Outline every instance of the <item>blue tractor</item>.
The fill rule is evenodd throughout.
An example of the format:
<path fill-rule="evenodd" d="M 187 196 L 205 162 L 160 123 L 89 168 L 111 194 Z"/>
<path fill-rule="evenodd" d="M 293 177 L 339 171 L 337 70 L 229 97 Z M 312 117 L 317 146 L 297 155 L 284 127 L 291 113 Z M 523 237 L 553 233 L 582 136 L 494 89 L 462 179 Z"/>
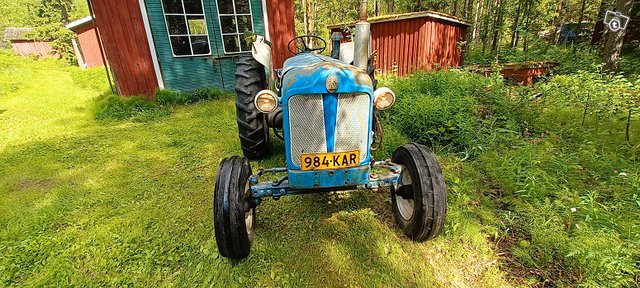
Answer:
<path fill-rule="evenodd" d="M 443 229 L 446 213 L 446 196 L 444 179 L 434 152 L 422 145 L 413 143 L 398 147 L 390 160 L 376 161 L 371 154 L 372 143 L 378 141 L 382 132 L 376 113 L 393 106 L 396 94 L 388 88 L 374 88 L 369 58 L 369 36 L 358 38 L 358 34 L 369 35 L 367 26 L 364 34 L 359 32 L 357 24 L 353 52 L 355 66 L 335 58 L 321 55 L 327 43 L 315 36 L 300 36 L 289 42 L 290 50 L 296 55 L 286 60 L 283 68 L 278 74 L 275 89 L 268 90 L 264 66 L 249 56 L 238 59 L 236 77 L 236 110 L 239 135 L 244 157 L 235 156 L 222 160 L 217 173 L 214 191 L 214 225 L 217 245 L 221 256 L 237 259 L 249 256 L 254 234 L 257 207 L 265 197 L 279 198 L 284 196 L 308 193 L 318 193 L 341 190 L 368 189 L 375 191 L 383 187 L 389 187 L 395 219 L 406 236 L 415 241 L 423 241 L 438 235 Z M 260 169 L 253 173 L 248 159 L 263 158 L 268 153 L 269 127 L 284 141 L 286 153 L 284 167 Z M 287 175 L 267 181 L 260 181 L 273 172 Z M 310 48 L 308 44 L 311 38 L 316 39 L 320 47 Z"/>

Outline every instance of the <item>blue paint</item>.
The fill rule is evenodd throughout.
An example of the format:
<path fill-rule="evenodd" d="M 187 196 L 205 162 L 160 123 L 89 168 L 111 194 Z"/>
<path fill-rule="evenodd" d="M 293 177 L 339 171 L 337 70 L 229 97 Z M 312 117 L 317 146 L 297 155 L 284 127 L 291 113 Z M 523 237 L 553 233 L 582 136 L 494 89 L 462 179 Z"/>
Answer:
<path fill-rule="evenodd" d="M 337 93 L 366 93 L 370 96 L 369 114 L 371 120 L 373 111 L 373 89 L 368 74 L 363 70 L 326 56 L 307 53 L 302 53 L 286 60 L 283 69 L 282 85 L 280 93 L 283 110 L 283 127 L 287 166 L 291 173 L 301 168 L 291 160 L 289 121 L 289 109 L 288 100 L 295 95 L 321 94 L 326 95 L 331 94 L 335 95 L 336 105 L 332 104 L 333 99 L 323 102 L 325 113 L 325 129 L 328 151 L 333 151 L 335 140 L 335 125 L 337 114 Z M 338 80 L 338 89 L 333 93 L 328 92 L 326 86 L 326 78 L 330 75 L 334 75 Z M 367 138 L 369 148 L 371 144 L 371 121 L 368 121 L 368 133 Z M 367 155 L 360 165 L 368 165 L 370 161 L 370 151 L 366 150 Z M 331 109 L 332 113 L 328 111 L 331 106 L 336 107 Z M 333 128 L 333 133 L 328 130 Z M 330 122 L 334 124 L 328 126 Z"/>
<path fill-rule="evenodd" d="M 327 152 L 335 152 L 335 141 L 336 125 L 338 105 L 338 98 L 337 94 L 324 94 L 323 97 L 324 119 L 325 125 L 325 132 L 327 144 Z"/>
<path fill-rule="evenodd" d="M 368 176 L 369 173 L 364 171 L 367 167 L 362 167 L 350 169 L 348 179 L 355 180 L 348 185 L 319 187 L 319 186 L 310 187 L 302 186 L 297 186 L 286 180 L 279 184 L 275 184 L 271 181 L 259 182 L 257 175 L 251 176 L 251 192 L 257 204 L 261 202 L 264 197 L 280 198 L 282 196 L 322 192 L 342 190 L 351 190 L 355 188 L 360 189 L 374 189 L 384 187 L 397 187 L 400 180 L 400 172 L 402 168 L 396 164 L 392 164 L 389 170 L 390 173 L 382 173 L 378 175 L 378 179 L 369 179 Z M 324 175 L 312 176 L 313 181 L 322 179 L 326 177 L 339 177 L 336 173 L 346 173 L 341 170 L 333 170 L 331 171 L 322 171 Z M 305 174 L 309 172 L 294 173 L 295 177 Z M 360 178 L 367 173 L 367 179 Z M 333 176 L 326 174 L 333 171 Z M 332 183 L 337 181 L 326 180 Z"/>
<path fill-rule="evenodd" d="M 345 169 L 331 170 L 322 170 L 310 171 L 290 170 L 288 173 L 290 187 L 298 189 L 321 188 L 327 188 L 347 186 L 351 187 L 359 185 L 363 185 L 367 183 L 369 179 L 370 165 L 365 165 L 363 166 Z"/>

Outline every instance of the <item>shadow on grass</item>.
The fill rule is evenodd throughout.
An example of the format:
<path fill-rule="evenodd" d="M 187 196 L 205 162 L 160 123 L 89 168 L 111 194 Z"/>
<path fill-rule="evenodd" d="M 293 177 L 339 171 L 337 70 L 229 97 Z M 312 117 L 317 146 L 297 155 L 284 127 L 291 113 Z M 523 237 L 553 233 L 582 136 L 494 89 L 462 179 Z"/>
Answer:
<path fill-rule="evenodd" d="M 170 117 L 147 123 L 120 122 L 109 125 L 91 125 L 73 136 L 53 138 L 0 151 L 0 169 L 3 173 L 0 183 L 0 225 L 1 258 L 0 284 L 53 285 L 77 284 L 157 286 L 170 283 L 181 286 L 212 285 L 223 286 L 416 286 L 476 283 L 477 279 L 458 279 L 466 270 L 465 264 L 486 261 L 474 256 L 464 258 L 461 263 L 454 263 L 466 249 L 447 237 L 420 244 L 411 242 L 393 227 L 387 190 L 376 193 L 365 191 L 285 197 L 279 201 L 267 200 L 258 208 L 257 233 L 251 255 L 242 261 L 233 262 L 218 256 L 212 222 L 212 197 L 215 172 L 222 158 L 241 154 L 234 116 L 233 101 L 201 102 L 189 107 L 178 107 Z M 253 164 L 266 167 L 283 166 L 285 149 L 280 141 L 274 140 L 272 157 Z M 445 272 L 437 272 L 438 265 L 448 267 Z"/>

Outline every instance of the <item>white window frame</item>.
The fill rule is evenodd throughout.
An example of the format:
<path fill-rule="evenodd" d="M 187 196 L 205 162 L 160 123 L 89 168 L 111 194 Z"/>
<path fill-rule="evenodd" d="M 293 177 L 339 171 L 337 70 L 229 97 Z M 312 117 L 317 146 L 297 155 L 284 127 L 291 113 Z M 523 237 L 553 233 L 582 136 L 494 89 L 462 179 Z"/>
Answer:
<path fill-rule="evenodd" d="M 255 33 L 255 28 L 252 9 L 251 0 L 246 0 L 249 2 L 250 14 L 243 13 L 237 14 L 236 9 L 235 0 L 227 0 L 232 2 L 234 14 L 220 14 L 219 7 L 219 1 L 221 0 L 216 0 L 216 7 L 218 14 L 218 23 L 220 28 L 221 40 L 223 48 L 225 54 L 233 54 L 250 53 L 252 50 L 242 51 L 242 40 L 241 38 L 243 34 L 239 30 L 237 16 L 249 16 L 251 24 L 251 32 Z M 223 33 L 222 29 L 221 20 L 221 16 L 234 16 L 235 18 L 236 33 Z M 234 52 L 228 52 L 224 43 L 224 36 L 229 36 L 234 35 L 237 37 L 240 51 Z"/>
<path fill-rule="evenodd" d="M 184 0 L 180 0 L 182 11 L 184 13 L 166 13 L 164 6 L 164 0 L 161 0 L 161 4 L 163 13 L 163 17 L 172 54 L 174 58 L 196 57 L 207 56 L 212 55 L 212 51 L 210 38 L 208 32 L 208 24 L 204 5 L 203 0 L 200 0 L 202 9 L 202 14 L 187 14 L 185 10 Z M 183 16 L 187 30 L 187 34 L 176 34 L 174 35 L 170 33 L 167 18 L 167 16 Z M 191 53 L 190 55 L 176 55 L 174 52 L 174 48 L 170 37 L 186 37 L 189 41 L 189 46 Z M 205 54 L 195 54 L 193 50 L 191 39 L 192 36 L 206 36 L 209 47 L 209 53 Z M 188 16 L 194 16 L 203 17 L 204 20 L 205 34 L 191 34 L 189 25 Z"/>

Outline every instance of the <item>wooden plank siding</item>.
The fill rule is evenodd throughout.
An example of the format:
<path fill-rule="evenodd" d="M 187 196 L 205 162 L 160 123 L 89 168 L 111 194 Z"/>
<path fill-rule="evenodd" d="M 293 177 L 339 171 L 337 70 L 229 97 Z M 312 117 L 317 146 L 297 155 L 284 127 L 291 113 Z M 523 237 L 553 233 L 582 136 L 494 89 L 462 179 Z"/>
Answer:
<path fill-rule="evenodd" d="M 29 40 L 11 40 L 11 46 L 13 51 L 17 54 L 21 56 L 34 55 L 38 58 L 57 58 L 61 57 L 52 49 L 50 42 L 40 42 Z"/>
<path fill-rule="evenodd" d="M 77 34 L 78 41 L 83 58 L 84 62 L 88 68 L 102 66 L 104 65 L 101 53 L 100 45 L 98 40 L 96 36 L 96 32 L 95 27 L 92 22 L 85 25 L 74 29 Z"/>
<path fill-rule="evenodd" d="M 273 68 L 276 69 L 282 68 L 284 61 L 294 55 L 288 50 L 287 45 L 295 36 L 295 28 L 293 0 L 266 0 L 270 39 L 271 44 Z"/>
<path fill-rule="evenodd" d="M 449 67 L 460 67 L 463 63 L 462 52 L 458 46 L 458 42 L 466 40 L 467 26 L 440 19 L 428 17 L 418 17 L 405 19 L 375 23 L 371 23 L 372 43 L 372 51 L 378 51 L 375 64 L 377 69 L 383 74 L 394 74 L 400 76 L 404 76 L 420 70 L 431 70 Z M 341 32 L 346 36 L 350 34 L 340 28 L 333 27 L 330 32 Z"/>
<path fill-rule="evenodd" d="M 153 37 L 164 82 L 166 88 L 178 91 L 191 91 L 198 88 L 215 86 L 229 90 L 234 90 L 235 81 L 236 57 L 242 54 L 225 54 L 223 46 L 221 33 L 216 4 L 216 0 L 203 0 L 204 10 L 207 26 L 211 55 L 203 56 L 174 57 L 172 51 L 164 16 L 161 0 L 146 0 L 145 2 Z M 250 0 L 255 34 L 264 35 L 264 25 L 262 19 L 262 9 L 260 0 Z"/>
<path fill-rule="evenodd" d="M 119 94 L 124 96 L 137 95 L 147 95 L 152 98 L 158 86 L 148 42 L 140 9 L 137 0 L 92 0 L 96 22 L 108 61 L 115 78 Z"/>

